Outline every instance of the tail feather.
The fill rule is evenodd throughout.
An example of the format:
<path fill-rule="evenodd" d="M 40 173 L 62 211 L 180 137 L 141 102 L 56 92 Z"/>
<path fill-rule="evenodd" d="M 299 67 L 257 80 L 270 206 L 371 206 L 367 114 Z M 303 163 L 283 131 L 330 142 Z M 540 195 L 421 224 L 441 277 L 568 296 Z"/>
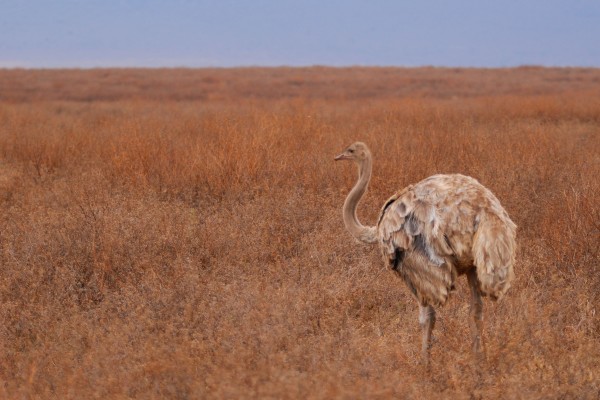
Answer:
<path fill-rule="evenodd" d="M 508 217 L 504 218 L 493 215 L 484 215 L 481 219 L 474 238 L 472 251 L 477 272 L 478 279 L 482 293 L 496 300 L 502 298 L 509 288 L 514 277 L 514 273 L 513 268 L 515 260 L 516 244 L 516 226 Z"/>

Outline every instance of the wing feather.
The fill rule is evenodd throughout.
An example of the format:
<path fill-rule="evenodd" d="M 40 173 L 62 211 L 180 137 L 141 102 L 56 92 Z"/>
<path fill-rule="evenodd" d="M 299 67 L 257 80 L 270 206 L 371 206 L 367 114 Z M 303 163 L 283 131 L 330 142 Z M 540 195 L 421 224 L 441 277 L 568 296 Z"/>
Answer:
<path fill-rule="evenodd" d="M 394 254 L 396 247 L 406 251 L 418 250 L 415 246 L 415 238 L 422 236 L 425 248 L 421 249 L 435 262 L 439 264 L 439 258 L 453 254 L 452 249 L 444 236 L 441 226 L 441 219 L 438 215 L 435 208 L 430 202 L 416 198 L 410 187 L 393 196 L 387 201 L 385 206 L 382 210 L 377 228 L 381 245 L 385 248 L 388 254 Z"/>
<path fill-rule="evenodd" d="M 446 259 L 453 253 L 442 232 L 441 223 L 434 206 L 429 202 L 416 196 L 411 186 L 391 197 L 382 210 L 378 225 L 378 235 L 384 259 L 403 279 L 421 301 L 428 304 L 444 304 L 453 285 L 455 274 L 453 267 Z"/>

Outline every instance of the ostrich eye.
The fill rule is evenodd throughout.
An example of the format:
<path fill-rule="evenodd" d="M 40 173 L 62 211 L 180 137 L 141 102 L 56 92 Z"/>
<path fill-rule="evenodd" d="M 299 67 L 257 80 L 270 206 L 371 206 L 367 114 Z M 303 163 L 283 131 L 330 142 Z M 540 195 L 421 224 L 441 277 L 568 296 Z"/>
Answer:
<path fill-rule="evenodd" d="M 354 153 L 354 150 L 352 149 L 347 150 L 350 152 L 348 153 Z"/>

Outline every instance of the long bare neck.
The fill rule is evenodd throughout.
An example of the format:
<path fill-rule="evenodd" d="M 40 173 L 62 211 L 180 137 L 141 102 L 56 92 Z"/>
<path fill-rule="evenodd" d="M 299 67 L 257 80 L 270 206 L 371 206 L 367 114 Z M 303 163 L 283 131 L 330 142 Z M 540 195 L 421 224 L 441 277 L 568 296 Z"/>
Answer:
<path fill-rule="evenodd" d="M 376 228 L 363 226 L 358 219 L 356 212 L 358 204 L 365 192 L 371 177 L 372 169 L 372 160 L 369 155 L 363 162 L 359 164 L 359 178 L 357 182 L 346 198 L 343 209 L 343 219 L 347 230 L 357 239 L 365 243 L 376 243 Z"/>

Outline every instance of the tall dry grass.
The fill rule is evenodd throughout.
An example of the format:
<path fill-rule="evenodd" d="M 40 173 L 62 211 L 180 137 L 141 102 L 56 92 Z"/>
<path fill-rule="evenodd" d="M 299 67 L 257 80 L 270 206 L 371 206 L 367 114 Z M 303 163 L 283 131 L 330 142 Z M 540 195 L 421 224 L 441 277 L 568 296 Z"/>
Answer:
<path fill-rule="evenodd" d="M 0 398 L 393 398 L 597 398 L 600 394 L 600 270 L 600 70 L 522 68 L 511 70 L 381 69 L 312 69 L 34 71 L 0 70 Z M 353 166 L 334 164 L 332 156 L 354 140 L 367 141 L 375 156 L 374 177 L 359 211 L 362 221 L 374 222 L 382 202 L 397 189 L 435 173 L 458 172 L 476 177 L 496 194 L 520 229 L 515 284 L 501 303 L 484 302 L 487 361 L 478 367 L 471 358 L 468 324 L 468 289 L 463 279 L 447 306 L 439 310 L 430 372 L 419 366 L 417 305 L 401 282 L 381 264 L 377 249 L 356 244 L 342 227 L 341 205 L 357 174 Z"/>

